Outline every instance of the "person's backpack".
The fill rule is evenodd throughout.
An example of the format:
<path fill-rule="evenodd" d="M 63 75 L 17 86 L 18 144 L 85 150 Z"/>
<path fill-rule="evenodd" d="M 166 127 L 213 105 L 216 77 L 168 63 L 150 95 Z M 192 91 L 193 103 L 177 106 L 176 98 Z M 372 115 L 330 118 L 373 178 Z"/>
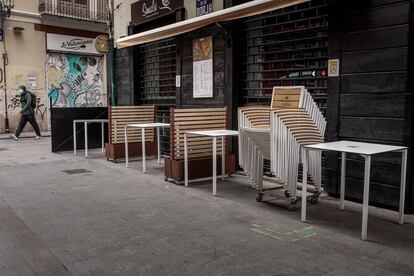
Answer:
<path fill-rule="evenodd" d="M 37 96 L 33 93 L 29 91 L 26 92 L 29 93 L 31 97 L 31 106 L 34 110 L 36 108 L 37 102 Z"/>

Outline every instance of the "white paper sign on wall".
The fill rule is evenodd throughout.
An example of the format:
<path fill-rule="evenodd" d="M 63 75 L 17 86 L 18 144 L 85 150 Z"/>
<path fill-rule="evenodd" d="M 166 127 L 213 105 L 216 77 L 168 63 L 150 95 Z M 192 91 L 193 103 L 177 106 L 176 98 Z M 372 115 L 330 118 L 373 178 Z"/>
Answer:
<path fill-rule="evenodd" d="M 212 36 L 206 37 L 193 40 L 193 98 L 213 98 L 213 40 Z"/>

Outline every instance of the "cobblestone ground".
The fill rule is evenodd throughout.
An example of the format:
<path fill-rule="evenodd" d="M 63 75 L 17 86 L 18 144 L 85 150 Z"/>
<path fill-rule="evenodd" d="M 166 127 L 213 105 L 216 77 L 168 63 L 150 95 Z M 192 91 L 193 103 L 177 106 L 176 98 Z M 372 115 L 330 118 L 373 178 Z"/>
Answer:
<path fill-rule="evenodd" d="M 194 183 L 188 188 L 163 181 L 163 168 L 153 160 L 147 162 L 148 174 L 141 174 L 139 161 L 132 162 L 129 169 L 121 163 L 115 164 L 107 161 L 99 151 L 92 151 L 88 159 L 68 153 L 50 154 L 50 140 L 47 138 L 39 142 L 28 138 L 18 141 L 0 140 L 0 275 L 299 275 L 414 275 L 414 217 L 408 215 L 404 226 L 396 225 L 397 213 L 374 208 L 370 209 L 368 241 L 360 241 L 361 208 L 359 204 L 347 203 L 345 211 L 339 211 L 337 199 L 322 198 L 319 203 L 308 207 L 308 223 L 301 223 L 299 211 L 291 212 L 286 210 L 286 202 L 282 200 L 273 200 L 262 203 L 255 202 L 255 192 L 243 176 L 235 176 L 218 185 L 219 196 L 212 197 L 210 182 Z"/>

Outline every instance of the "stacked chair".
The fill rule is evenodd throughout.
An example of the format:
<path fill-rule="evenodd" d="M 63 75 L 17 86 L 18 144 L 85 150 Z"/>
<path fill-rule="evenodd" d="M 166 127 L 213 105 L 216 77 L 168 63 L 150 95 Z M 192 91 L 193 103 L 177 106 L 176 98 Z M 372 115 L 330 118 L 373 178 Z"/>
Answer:
<path fill-rule="evenodd" d="M 271 171 L 286 188 L 285 195 L 291 199 L 290 210 L 294 210 L 296 206 L 298 173 L 301 154 L 301 146 L 323 142 L 326 123 L 322 114 L 306 89 L 300 85 L 290 87 L 274 87 L 272 100 L 270 108 L 265 106 L 261 107 L 243 107 L 239 109 L 239 129 L 240 133 L 239 152 L 240 165 L 243 167 L 250 179 L 258 188 L 258 201 L 262 200 L 265 189 L 263 189 L 263 159 L 270 159 Z M 320 152 L 310 152 L 309 169 L 310 175 L 316 184 L 316 195 L 310 198 L 315 203 L 321 190 L 321 165 Z M 267 112 L 270 116 L 267 125 L 265 118 Z"/>
<path fill-rule="evenodd" d="M 263 159 L 270 159 L 270 108 L 263 106 L 248 106 L 246 107 L 242 107 L 238 109 L 239 135 L 239 163 L 246 173 L 252 183 L 253 187 L 256 187 L 262 183 L 263 177 Z"/>

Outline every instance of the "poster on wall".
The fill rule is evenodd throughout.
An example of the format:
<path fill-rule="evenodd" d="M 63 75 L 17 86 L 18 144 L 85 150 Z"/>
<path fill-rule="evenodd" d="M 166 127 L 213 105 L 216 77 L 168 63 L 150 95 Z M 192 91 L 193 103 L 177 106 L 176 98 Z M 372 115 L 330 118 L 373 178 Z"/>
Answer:
<path fill-rule="evenodd" d="M 193 98 L 213 98 L 213 40 L 212 36 L 206 37 L 193 40 Z"/>
<path fill-rule="evenodd" d="M 51 53 L 47 55 L 46 65 L 47 81 L 47 87 L 52 107 L 107 107 L 107 97 L 103 83 L 104 65 L 103 57 L 97 56 L 86 56 L 70 54 L 65 54 Z"/>
<path fill-rule="evenodd" d="M 339 59 L 330 59 L 328 62 L 328 77 L 338 77 L 339 75 Z"/>

